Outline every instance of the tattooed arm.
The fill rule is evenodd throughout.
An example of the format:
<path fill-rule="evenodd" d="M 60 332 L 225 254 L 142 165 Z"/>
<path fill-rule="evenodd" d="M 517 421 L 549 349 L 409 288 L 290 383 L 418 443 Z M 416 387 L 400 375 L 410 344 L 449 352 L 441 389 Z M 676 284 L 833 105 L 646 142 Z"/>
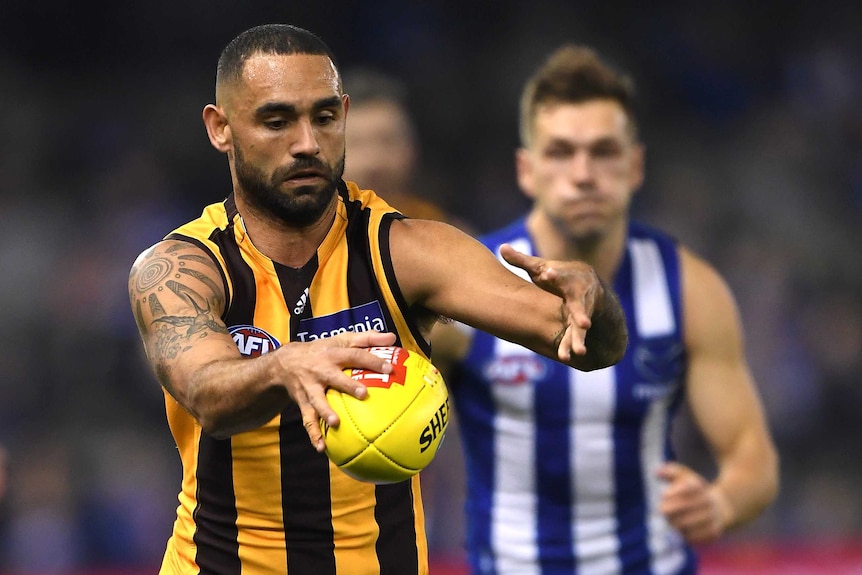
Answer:
<path fill-rule="evenodd" d="M 218 267 L 208 254 L 192 243 L 166 239 L 143 252 L 134 263 L 129 278 L 130 301 L 150 365 L 161 384 L 199 423 L 205 432 L 220 438 L 259 427 L 273 418 L 292 400 L 299 405 L 305 426 L 313 445 L 320 451 L 324 443 L 317 422 L 321 416 L 331 425 L 338 425 L 338 418 L 325 400 L 325 389 L 331 386 L 359 397 L 365 397 L 366 389 L 342 373 L 344 367 L 355 367 L 387 372 L 390 366 L 362 348 L 394 344 L 394 335 L 370 332 L 349 334 L 308 343 L 289 343 L 272 352 L 253 359 L 242 358 L 221 317 L 224 311 L 226 296 Z"/>

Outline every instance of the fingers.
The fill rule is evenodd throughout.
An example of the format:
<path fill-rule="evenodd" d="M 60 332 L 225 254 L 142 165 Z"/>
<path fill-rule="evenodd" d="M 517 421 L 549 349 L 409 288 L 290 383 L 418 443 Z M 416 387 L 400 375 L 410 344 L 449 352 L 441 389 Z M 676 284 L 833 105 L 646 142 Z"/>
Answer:
<path fill-rule="evenodd" d="M 500 249 L 500 255 L 510 264 L 527 271 L 533 283 L 545 290 L 561 297 L 566 297 L 561 272 L 554 266 L 563 262 L 554 262 L 517 251 L 510 244 L 503 244 Z"/>
<path fill-rule="evenodd" d="M 390 346 L 395 344 L 396 336 L 393 332 L 387 332 L 367 331 L 369 332 L 349 333 L 342 334 L 336 337 L 343 337 L 346 341 L 347 345 L 351 347 L 363 348 L 379 346 Z"/>
<path fill-rule="evenodd" d="M 316 451 L 321 452 L 325 450 L 325 444 L 321 430 L 320 423 L 317 411 L 309 404 L 300 407 L 302 417 L 303 425 L 308 435 L 312 445 Z"/>
<path fill-rule="evenodd" d="M 585 343 L 586 333 L 592 324 L 591 316 L 596 300 L 602 289 L 598 277 L 592 267 L 582 262 L 551 261 L 519 252 L 507 243 L 500 246 L 500 254 L 508 263 L 523 269 L 529 273 L 533 283 L 545 290 L 563 298 L 564 305 L 563 320 L 568 329 L 557 350 L 560 361 L 569 362 L 571 355 L 586 355 Z"/>
<path fill-rule="evenodd" d="M 586 347 L 584 343 L 585 340 L 586 330 L 576 329 L 570 325 L 566 328 L 557 350 L 559 360 L 567 364 L 574 355 L 578 356 L 586 354 Z"/>
<path fill-rule="evenodd" d="M 722 534 L 724 525 L 722 509 L 714 491 L 703 477 L 685 466 L 677 463 L 667 463 L 656 472 L 658 477 L 668 482 L 659 504 L 659 510 L 666 518 L 671 525 L 675 528 L 691 543 L 700 543 L 714 540 Z"/>
<path fill-rule="evenodd" d="M 545 261 L 540 258 L 523 253 L 515 249 L 509 244 L 502 244 L 499 249 L 500 254 L 506 262 L 512 265 L 525 270 L 532 276 L 541 274 L 541 264 Z"/>
<path fill-rule="evenodd" d="M 369 347 L 394 345 L 396 338 L 395 333 L 370 332 L 346 333 L 334 337 L 307 343 L 293 343 L 279 351 L 284 354 L 283 363 L 289 391 L 300 410 L 304 427 L 314 448 L 319 451 L 326 449 L 320 426 L 321 420 L 331 427 L 337 427 L 341 421 L 326 399 L 326 389 L 334 388 L 360 399 L 367 397 L 367 388 L 358 381 L 351 378 L 344 370 L 351 368 L 391 374 L 392 366 L 390 362 L 370 352 Z"/>

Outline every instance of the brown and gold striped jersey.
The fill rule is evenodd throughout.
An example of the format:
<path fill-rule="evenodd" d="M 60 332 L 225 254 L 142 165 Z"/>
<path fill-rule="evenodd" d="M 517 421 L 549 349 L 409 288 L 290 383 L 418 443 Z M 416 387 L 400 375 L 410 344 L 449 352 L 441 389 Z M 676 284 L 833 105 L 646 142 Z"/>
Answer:
<path fill-rule="evenodd" d="M 184 468 L 177 516 L 161 569 L 161 575 L 401 575 L 424 574 L 428 572 L 426 538 L 418 476 L 396 485 L 375 485 L 356 481 L 340 471 L 310 444 L 297 407 L 292 404 L 263 427 L 220 440 L 203 433 L 198 422 L 166 393 L 166 413 Z M 335 223 L 312 260 L 298 270 L 272 261 L 256 249 L 246 232 L 232 195 L 223 202 L 207 206 L 200 217 L 166 236 L 195 243 L 211 255 L 221 269 L 227 298 L 223 319 L 243 355 L 254 357 L 290 341 L 310 341 L 343 332 L 375 329 L 396 332 L 398 345 L 427 356 L 431 352 L 409 314 L 396 283 L 389 254 L 388 231 L 392 220 L 403 217 L 378 196 L 351 183 L 341 183 Z"/>

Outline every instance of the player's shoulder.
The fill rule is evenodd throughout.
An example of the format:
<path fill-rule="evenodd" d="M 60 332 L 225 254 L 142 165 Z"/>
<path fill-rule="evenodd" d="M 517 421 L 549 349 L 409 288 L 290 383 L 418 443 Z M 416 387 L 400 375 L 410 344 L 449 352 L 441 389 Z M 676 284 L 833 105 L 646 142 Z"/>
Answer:
<path fill-rule="evenodd" d="M 686 301 L 690 304 L 686 309 L 708 307 L 729 312 L 736 309 L 736 302 L 731 288 L 727 280 L 715 265 L 703 256 L 684 245 L 678 245 L 685 297 Z"/>
<path fill-rule="evenodd" d="M 135 259 L 132 265 L 131 274 L 138 273 L 144 263 L 151 265 L 169 261 L 172 259 L 181 259 L 185 260 L 205 258 L 207 260 L 211 259 L 210 254 L 196 243 L 187 239 L 170 237 L 161 240 L 144 249 Z"/>
<path fill-rule="evenodd" d="M 465 236 L 467 234 L 455 226 L 446 222 L 438 220 L 414 218 L 399 218 L 392 221 L 390 228 L 390 243 L 411 242 L 423 242 L 427 251 L 443 246 L 449 241 Z"/>

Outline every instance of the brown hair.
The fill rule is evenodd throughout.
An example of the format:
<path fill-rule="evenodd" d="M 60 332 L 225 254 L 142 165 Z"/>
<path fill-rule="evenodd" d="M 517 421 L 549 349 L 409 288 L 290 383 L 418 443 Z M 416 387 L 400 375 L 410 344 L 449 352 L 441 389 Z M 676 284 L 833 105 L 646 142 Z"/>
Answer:
<path fill-rule="evenodd" d="M 553 103 L 581 103 L 593 100 L 604 99 L 616 101 L 620 104 L 628 117 L 633 138 L 637 138 L 637 127 L 635 106 L 634 85 L 629 76 L 618 72 L 603 61 L 592 48 L 570 44 L 565 45 L 553 52 L 529 79 L 522 93 L 520 105 L 520 137 L 522 146 L 529 146 L 534 121 L 537 110 L 541 105 Z"/>

